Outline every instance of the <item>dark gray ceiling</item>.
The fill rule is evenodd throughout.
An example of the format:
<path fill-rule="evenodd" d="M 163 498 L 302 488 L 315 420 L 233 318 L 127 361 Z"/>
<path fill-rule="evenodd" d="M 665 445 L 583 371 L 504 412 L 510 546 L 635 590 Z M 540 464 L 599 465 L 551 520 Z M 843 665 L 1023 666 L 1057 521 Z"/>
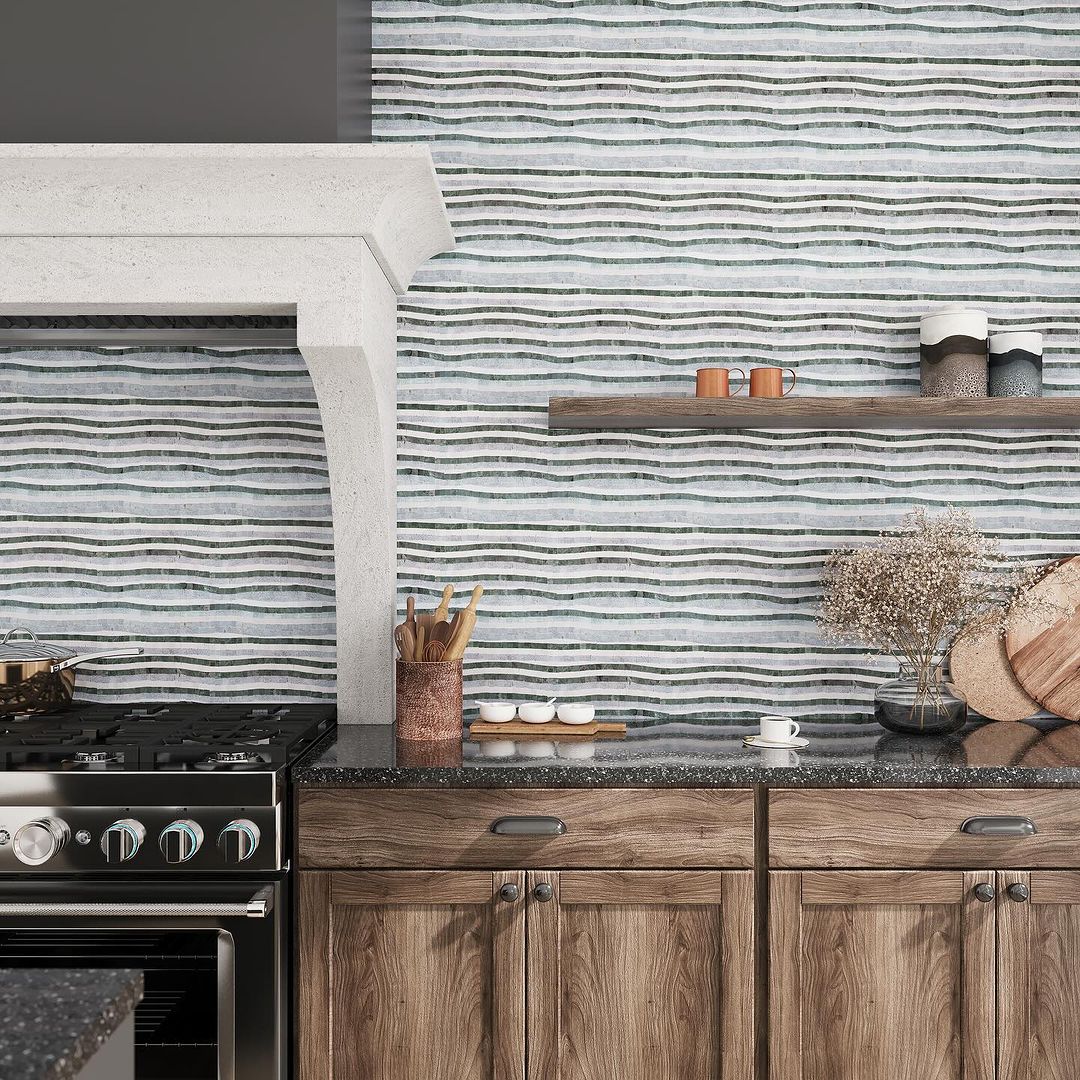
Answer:
<path fill-rule="evenodd" d="M 366 141 L 370 136 L 370 0 L 183 0 L 21 0 L 3 5 L 0 60 L 0 142 L 303 142 Z"/>

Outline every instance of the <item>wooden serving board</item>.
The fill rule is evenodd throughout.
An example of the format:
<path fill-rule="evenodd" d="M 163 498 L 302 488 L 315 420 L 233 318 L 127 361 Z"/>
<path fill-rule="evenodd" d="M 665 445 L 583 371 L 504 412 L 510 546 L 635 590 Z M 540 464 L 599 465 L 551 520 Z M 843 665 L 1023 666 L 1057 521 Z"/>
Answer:
<path fill-rule="evenodd" d="M 626 734 L 626 723 L 594 721 L 583 725 L 570 725 L 557 721 L 552 721 L 542 724 L 533 724 L 518 720 L 501 723 L 494 723 L 477 720 L 470 724 L 470 740 L 490 739 L 533 740 L 571 740 L 605 738 L 624 738 Z"/>
<path fill-rule="evenodd" d="M 950 682 L 966 699 L 969 707 L 982 716 L 999 721 L 1016 721 L 1028 718 L 1039 712 L 1039 704 L 1027 694 L 1014 675 L 1002 636 L 999 631 L 1001 612 L 997 611 L 967 627 L 963 636 L 954 644 L 950 654 Z"/>
<path fill-rule="evenodd" d="M 1048 710 L 1073 721 L 1080 720 L 1080 556 L 1073 556 L 1056 564 L 1046 577 L 1032 588 L 1031 593 L 1063 609 L 1059 618 L 1048 626 L 1044 612 L 1041 620 L 1037 611 L 1020 621 L 1006 633 L 1005 644 L 1011 666 L 1018 682 L 1031 697 Z"/>

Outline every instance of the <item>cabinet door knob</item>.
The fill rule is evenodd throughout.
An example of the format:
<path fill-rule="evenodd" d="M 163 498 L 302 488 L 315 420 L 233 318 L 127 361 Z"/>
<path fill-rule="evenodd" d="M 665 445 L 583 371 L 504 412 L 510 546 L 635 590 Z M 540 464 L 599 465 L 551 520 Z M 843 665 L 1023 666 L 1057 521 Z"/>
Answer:
<path fill-rule="evenodd" d="M 553 891 L 552 887 L 549 883 L 543 882 L 538 884 L 534 887 L 532 895 L 537 901 L 544 902 L 550 901 L 553 896 Z"/>
<path fill-rule="evenodd" d="M 516 901 L 519 897 L 519 887 L 513 883 L 507 883 L 502 886 L 499 891 L 499 897 L 504 901 L 511 902 Z"/>
<path fill-rule="evenodd" d="M 973 891 L 976 899 L 984 903 L 989 903 L 993 901 L 996 894 L 994 886 L 988 883 L 980 883 L 975 886 Z"/>
<path fill-rule="evenodd" d="M 1006 890 L 1010 899 L 1018 903 L 1028 901 L 1030 894 L 1029 888 L 1025 884 L 1017 882 L 1009 885 Z"/>

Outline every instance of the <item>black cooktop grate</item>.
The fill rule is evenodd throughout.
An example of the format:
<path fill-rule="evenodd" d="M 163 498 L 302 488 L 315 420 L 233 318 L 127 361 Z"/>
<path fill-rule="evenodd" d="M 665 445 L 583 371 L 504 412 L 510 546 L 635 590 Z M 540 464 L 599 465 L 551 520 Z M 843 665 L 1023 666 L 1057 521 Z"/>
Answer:
<path fill-rule="evenodd" d="M 94 771 L 276 768 L 288 763 L 334 724 L 334 707 L 315 704 L 288 705 L 221 705 L 179 704 L 136 706 L 110 706 L 77 703 L 64 712 L 46 716 L 5 717 L 0 722 L 0 770 L 47 770 Z"/>

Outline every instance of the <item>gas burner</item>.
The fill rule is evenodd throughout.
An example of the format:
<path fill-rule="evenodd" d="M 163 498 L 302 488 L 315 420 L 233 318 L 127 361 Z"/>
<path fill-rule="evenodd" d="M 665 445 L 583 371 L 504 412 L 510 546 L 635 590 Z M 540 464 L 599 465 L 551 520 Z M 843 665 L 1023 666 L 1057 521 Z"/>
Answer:
<path fill-rule="evenodd" d="M 79 769 L 102 770 L 123 765 L 124 760 L 122 754 L 103 750 L 97 751 L 82 751 L 75 753 L 73 757 L 61 762 L 61 768 L 69 770 Z"/>
<path fill-rule="evenodd" d="M 243 771 L 264 768 L 265 762 L 258 754 L 242 751 L 222 751 L 210 754 L 201 761 L 195 763 L 193 767 L 197 770 L 204 771 L 220 770 L 233 771 Z"/>

